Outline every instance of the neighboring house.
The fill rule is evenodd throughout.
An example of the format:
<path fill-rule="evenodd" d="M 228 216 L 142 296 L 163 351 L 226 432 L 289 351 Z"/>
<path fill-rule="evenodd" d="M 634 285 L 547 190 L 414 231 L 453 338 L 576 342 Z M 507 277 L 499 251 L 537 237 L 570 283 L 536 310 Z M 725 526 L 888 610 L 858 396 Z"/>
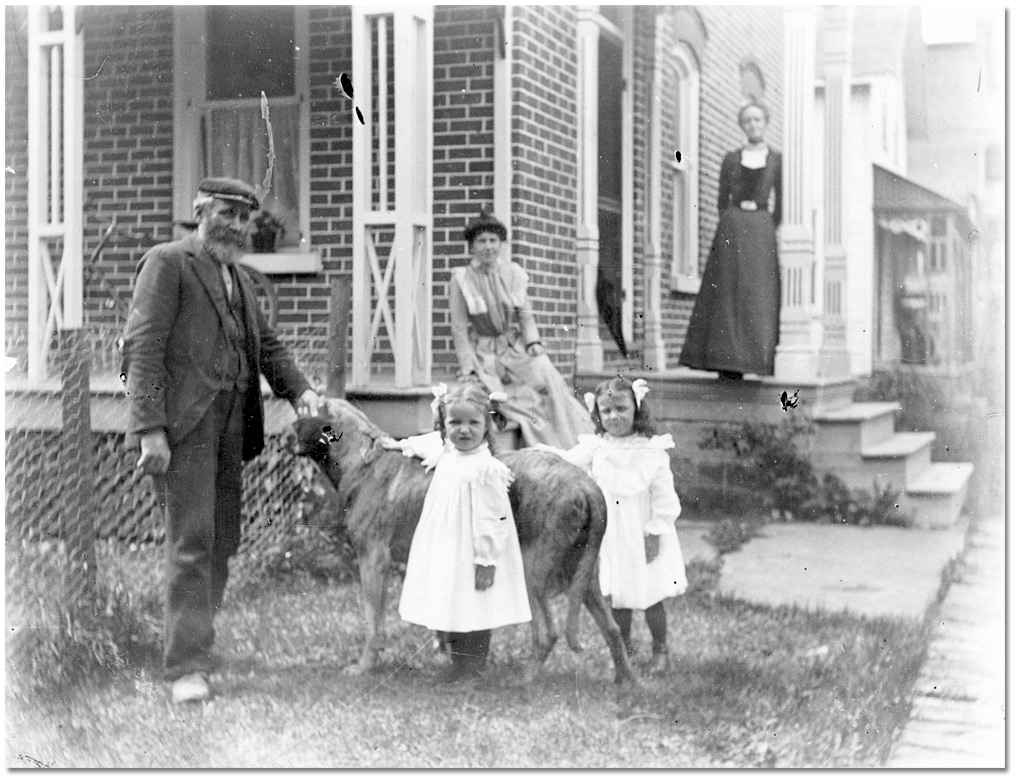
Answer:
<path fill-rule="evenodd" d="M 959 6 L 947 9 L 928 9 L 915 13 L 905 77 L 913 88 L 908 98 L 908 171 L 918 182 L 964 206 L 973 225 L 964 240 L 972 249 L 972 273 L 973 307 L 978 319 L 970 324 L 974 332 L 971 349 L 981 375 L 975 386 L 1001 411 L 1005 406 L 1005 97 L 1005 8 Z"/>
<path fill-rule="evenodd" d="M 662 418 L 693 452 L 697 427 L 734 415 L 776 418 L 778 391 L 799 388 L 808 415 L 848 408 L 855 383 L 881 361 L 896 360 L 883 341 L 895 292 L 881 281 L 886 257 L 876 238 L 906 214 L 875 212 L 882 176 L 909 183 L 911 130 L 905 108 L 916 97 L 906 62 L 910 13 L 844 6 L 423 6 L 55 6 L 6 8 L 6 344 L 30 386 L 51 375 L 52 338 L 56 327 L 85 325 L 101 344 L 114 344 L 136 262 L 148 244 L 174 237 L 175 223 L 191 219 L 190 203 L 200 177 L 222 173 L 262 182 L 271 123 L 275 164 L 267 207 L 285 227 L 273 252 L 249 256 L 250 263 L 272 277 L 280 297 L 279 328 L 317 375 L 325 372 L 330 290 L 342 278 L 353 286 L 348 391 L 353 396 L 425 401 L 431 381 L 452 378 L 456 368 L 445 289 L 452 268 L 469 260 L 461 229 L 481 208 L 492 209 L 510 228 L 509 254 L 525 268 L 543 340 L 557 367 L 583 385 L 623 367 L 647 375 L 662 397 Z M 720 392 L 714 375 L 678 368 L 678 357 L 717 220 L 718 173 L 723 154 L 742 143 L 736 110 L 752 96 L 771 109 L 766 140 L 784 154 L 783 301 L 775 375 Z M 80 263 L 114 217 L 121 232 L 84 274 Z"/>
<path fill-rule="evenodd" d="M 919 7 L 863 6 L 854 8 L 853 25 L 851 108 L 846 128 L 850 153 L 845 168 L 853 198 L 847 203 L 848 221 L 854 228 L 847 240 L 847 298 L 855 304 L 848 309 L 847 332 L 851 371 L 856 377 L 867 376 L 877 367 L 894 367 L 902 363 L 959 372 L 973 366 L 974 253 L 982 243 L 973 220 L 982 182 L 973 175 L 982 170 L 984 153 L 994 139 L 988 108 L 990 94 L 994 95 L 995 71 L 970 48 L 970 57 L 956 57 L 934 73 L 927 61 L 936 62 L 922 38 L 922 12 Z M 819 220 L 824 219 L 824 155 L 820 142 L 815 147 L 814 199 Z M 820 46 L 815 118 L 817 140 L 823 139 L 825 93 Z M 968 100 L 985 73 L 984 96 Z"/>

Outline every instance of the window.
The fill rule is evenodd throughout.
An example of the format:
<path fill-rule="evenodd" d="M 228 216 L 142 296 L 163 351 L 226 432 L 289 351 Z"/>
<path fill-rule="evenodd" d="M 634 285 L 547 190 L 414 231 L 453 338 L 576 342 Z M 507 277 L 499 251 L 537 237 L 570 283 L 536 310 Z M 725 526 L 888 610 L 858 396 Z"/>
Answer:
<path fill-rule="evenodd" d="M 671 232 L 672 236 L 670 283 L 673 291 L 695 293 L 700 289 L 698 233 L 698 183 L 699 113 L 700 80 L 695 58 L 685 44 L 673 48 L 669 70 L 673 73 L 666 79 L 667 89 L 676 89 L 676 120 L 677 138 L 675 151 L 670 151 L 669 176 L 672 186 Z"/>
<path fill-rule="evenodd" d="M 261 103 L 262 92 L 266 94 L 274 163 L 269 193 L 262 207 L 285 225 L 276 253 L 291 254 L 310 250 L 309 197 L 308 106 L 305 94 L 308 81 L 308 43 L 307 10 L 288 6 L 236 6 L 178 7 L 175 19 L 175 138 L 179 140 L 174 166 L 176 220 L 191 220 L 191 202 L 200 179 L 206 176 L 235 176 L 257 186 L 263 185 L 269 163 L 269 134 Z M 315 271 L 293 265 L 263 271 Z"/>

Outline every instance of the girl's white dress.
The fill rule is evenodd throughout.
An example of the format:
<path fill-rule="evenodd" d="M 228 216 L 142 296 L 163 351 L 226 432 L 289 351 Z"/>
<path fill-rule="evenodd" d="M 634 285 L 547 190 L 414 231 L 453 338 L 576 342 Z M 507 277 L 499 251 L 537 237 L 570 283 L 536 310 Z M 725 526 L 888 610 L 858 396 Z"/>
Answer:
<path fill-rule="evenodd" d="M 674 487 L 667 450 L 675 447 L 671 434 L 648 437 L 637 433 L 619 439 L 604 432 L 600 435 L 580 435 L 578 445 L 563 454 L 568 461 L 589 471 L 605 495 L 608 511 L 607 530 L 600 549 L 599 570 L 600 587 L 604 595 L 610 595 L 613 608 L 645 609 L 668 597 L 682 594 L 687 586 L 684 561 L 675 525 L 682 508 Z M 644 535 L 658 535 L 660 551 L 650 564 L 646 562 Z"/>
<path fill-rule="evenodd" d="M 425 469 L 435 464 L 435 471 L 411 545 L 399 606 L 401 619 L 438 631 L 469 632 L 531 621 L 531 616 L 520 547 L 507 491 L 514 478 L 508 466 L 493 457 L 486 443 L 469 452 L 462 452 L 441 440 L 438 433 L 401 440 L 406 455 L 425 458 Z M 475 590 L 475 564 L 495 565 L 494 584 L 486 590 Z"/>

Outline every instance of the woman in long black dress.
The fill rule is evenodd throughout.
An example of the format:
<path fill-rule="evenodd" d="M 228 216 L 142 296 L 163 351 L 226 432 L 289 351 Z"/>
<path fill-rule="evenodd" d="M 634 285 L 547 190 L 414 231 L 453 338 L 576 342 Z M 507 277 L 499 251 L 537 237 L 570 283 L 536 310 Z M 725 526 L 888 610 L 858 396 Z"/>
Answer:
<path fill-rule="evenodd" d="M 774 355 L 779 336 L 780 276 L 776 231 L 782 217 L 782 196 L 781 155 L 762 140 L 769 117 L 765 107 L 752 103 L 742 107 L 737 119 L 748 140 L 744 147 L 726 154 L 721 167 L 719 194 L 719 222 L 680 358 L 680 364 L 693 368 L 718 371 L 721 379 L 740 379 L 745 372 L 771 376 L 774 366 Z"/>

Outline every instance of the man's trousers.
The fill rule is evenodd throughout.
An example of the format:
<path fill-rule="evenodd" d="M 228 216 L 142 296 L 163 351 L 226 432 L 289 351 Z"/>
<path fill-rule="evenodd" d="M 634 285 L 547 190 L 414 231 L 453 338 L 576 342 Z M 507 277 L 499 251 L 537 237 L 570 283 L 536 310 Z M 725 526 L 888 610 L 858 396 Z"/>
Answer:
<path fill-rule="evenodd" d="M 164 630 L 164 661 L 165 677 L 172 680 L 193 672 L 210 672 L 216 666 L 213 653 L 214 617 L 220 607 L 228 575 L 228 560 L 237 550 L 240 540 L 242 473 L 243 395 L 236 390 L 221 391 L 198 424 L 179 442 L 172 445 L 164 499 L 167 559 Z"/>

